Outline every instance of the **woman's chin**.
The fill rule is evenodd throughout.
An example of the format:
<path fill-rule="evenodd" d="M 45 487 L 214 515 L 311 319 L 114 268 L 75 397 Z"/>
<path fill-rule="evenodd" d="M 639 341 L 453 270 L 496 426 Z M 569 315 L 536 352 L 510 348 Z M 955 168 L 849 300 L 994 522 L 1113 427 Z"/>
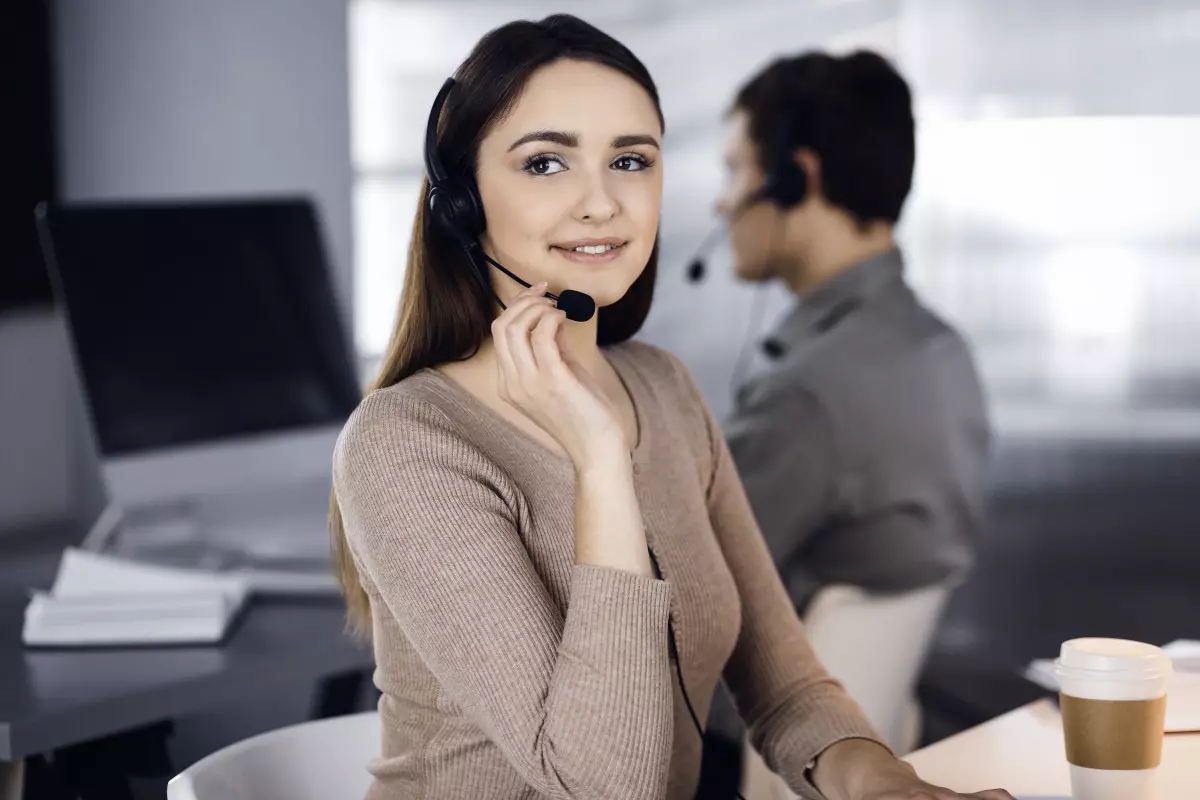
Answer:
<path fill-rule="evenodd" d="M 584 281 L 565 287 L 571 289 L 588 294 L 594 299 L 597 307 L 601 308 L 613 305 L 622 299 L 629 291 L 632 281 L 620 280 L 598 280 L 594 278 L 592 280 Z"/>

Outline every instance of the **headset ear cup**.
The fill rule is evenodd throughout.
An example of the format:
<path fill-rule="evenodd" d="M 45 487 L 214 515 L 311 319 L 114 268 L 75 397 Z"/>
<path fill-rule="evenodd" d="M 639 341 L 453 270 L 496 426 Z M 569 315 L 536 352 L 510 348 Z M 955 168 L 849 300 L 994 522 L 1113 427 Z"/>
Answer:
<path fill-rule="evenodd" d="M 474 245 L 482 231 L 482 211 L 475 192 L 452 183 L 435 183 L 430 185 L 427 204 L 429 211 L 436 223 L 444 232 L 452 236 L 465 246 Z"/>
<path fill-rule="evenodd" d="M 789 154 L 778 175 L 778 183 L 777 194 L 779 204 L 786 209 L 800 205 L 805 199 L 807 192 L 807 174 L 803 168 L 793 160 Z"/>
<path fill-rule="evenodd" d="M 801 165 L 796 161 L 794 147 L 799 138 L 799 120 L 795 117 L 786 117 L 776 132 L 771 143 L 764 195 L 784 210 L 792 208 L 803 203 L 807 193 L 807 174 Z"/>
<path fill-rule="evenodd" d="M 473 183 L 459 187 L 455 195 L 456 205 L 456 212 L 459 216 L 464 231 L 470 235 L 472 239 L 476 239 L 483 234 L 486 228 L 486 220 L 481 199 Z"/>
<path fill-rule="evenodd" d="M 446 191 L 445 187 L 439 184 L 432 184 L 429 189 L 427 200 L 427 206 L 430 214 L 436 226 L 443 232 L 456 238 L 460 238 L 460 232 L 456 223 L 456 217 L 450 193 Z"/>
<path fill-rule="evenodd" d="M 793 163 L 789 166 L 785 164 L 778 166 L 767 173 L 763 187 L 761 191 L 764 198 L 783 209 L 787 210 L 801 204 L 806 196 L 807 184 L 806 174 L 801 167 Z"/>

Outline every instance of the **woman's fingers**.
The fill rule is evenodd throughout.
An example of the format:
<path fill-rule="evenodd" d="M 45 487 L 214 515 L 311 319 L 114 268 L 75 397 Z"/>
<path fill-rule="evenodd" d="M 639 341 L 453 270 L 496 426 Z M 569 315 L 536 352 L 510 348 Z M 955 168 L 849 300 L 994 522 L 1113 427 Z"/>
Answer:
<path fill-rule="evenodd" d="M 507 331 L 517 316 L 524 310 L 544 297 L 545 283 L 540 283 L 520 293 L 496 319 L 491 324 L 492 337 L 501 361 L 509 360 Z"/>
<path fill-rule="evenodd" d="M 542 380 L 539 374 L 537 360 L 533 352 L 532 333 L 544 318 L 558 314 L 552 302 L 545 297 L 546 284 L 542 282 L 521 293 L 492 324 L 493 341 L 496 347 L 501 396 L 510 401 L 521 402 L 540 392 Z"/>
<path fill-rule="evenodd" d="M 542 319 L 556 312 L 553 305 L 545 298 L 535 298 L 531 303 L 515 312 L 513 318 L 506 326 L 504 332 L 509 357 L 517 379 L 528 389 L 534 390 L 539 379 L 537 362 L 532 349 L 531 336 L 533 331 Z"/>
<path fill-rule="evenodd" d="M 553 308 L 550 313 L 543 315 L 534 328 L 530 337 L 533 353 L 539 372 L 555 379 L 566 378 L 567 367 L 559 346 L 558 336 L 564 325 L 566 317 L 564 312 Z"/>
<path fill-rule="evenodd" d="M 491 323 L 491 331 L 495 339 L 502 339 L 505 332 L 520 312 L 535 302 L 545 302 L 546 283 L 542 282 L 531 287 L 518 294 L 502 313 Z"/>

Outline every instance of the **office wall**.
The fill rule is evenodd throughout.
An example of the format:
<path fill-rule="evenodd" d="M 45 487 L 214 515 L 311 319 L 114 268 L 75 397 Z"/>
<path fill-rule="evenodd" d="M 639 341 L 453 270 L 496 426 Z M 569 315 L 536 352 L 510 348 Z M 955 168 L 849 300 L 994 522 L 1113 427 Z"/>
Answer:
<path fill-rule="evenodd" d="M 67 200 L 285 192 L 312 193 L 320 205 L 341 299 L 350 298 L 352 251 L 345 3 L 338 0 L 155 0 L 57 0 L 58 99 L 62 197 Z"/>

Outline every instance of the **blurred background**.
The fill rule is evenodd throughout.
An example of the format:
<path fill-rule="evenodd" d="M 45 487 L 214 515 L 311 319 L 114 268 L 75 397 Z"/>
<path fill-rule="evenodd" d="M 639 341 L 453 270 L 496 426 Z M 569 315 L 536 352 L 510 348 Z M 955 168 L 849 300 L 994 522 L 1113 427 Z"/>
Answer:
<path fill-rule="evenodd" d="M 511 19 L 571 11 L 615 35 L 645 61 L 658 84 L 666 117 L 664 210 L 658 292 L 642 338 L 676 352 L 691 367 L 718 416 L 731 409 L 730 381 L 740 350 L 788 306 L 782 289 L 767 289 L 765 317 L 751 319 L 755 290 L 737 283 L 720 253 L 701 287 L 684 281 L 684 266 L 714 220 L 712 206 L 722 182 L 723 117 L 738 85 L 773 57 L 807 48 L 876 50 L 893 59 L 913 87 L 918 122 L 916 178 L 900 229 L 911 281 L 926 301 L 967 335 L 981 367 L 997 437 L 987 538 L 978 568 L 949 604 L 921 682 L 927 742 L 1023 703 L 1030 691 L 1013 670 L 1076 635 L 1125 636 L 1158 643 L 1200 632 L 1200 259 L 1200 3 L 1186 0 L 605 0 L 578 1 L 418 0 L 60 0 L 14 4 L 3 12 L 5 167 L 0 196 L 0 556 L 50 529 L 70 541 L 96 507 L 87 471 L 88 433 L 69 348 L 45 273 L 31 214 L 36 202 L 187 198 L 297 193 L 312 197 L 319 212 L 337 303 L 366 382 L 391 331 L 421 174 L 421 133 L 433 95 L 482 33 Z M 212 710 L 180 722 L 172 746 L 181 765 L 243 735 L 303 717 L 306 700 L 265 692 L 254 705 Z"/>

